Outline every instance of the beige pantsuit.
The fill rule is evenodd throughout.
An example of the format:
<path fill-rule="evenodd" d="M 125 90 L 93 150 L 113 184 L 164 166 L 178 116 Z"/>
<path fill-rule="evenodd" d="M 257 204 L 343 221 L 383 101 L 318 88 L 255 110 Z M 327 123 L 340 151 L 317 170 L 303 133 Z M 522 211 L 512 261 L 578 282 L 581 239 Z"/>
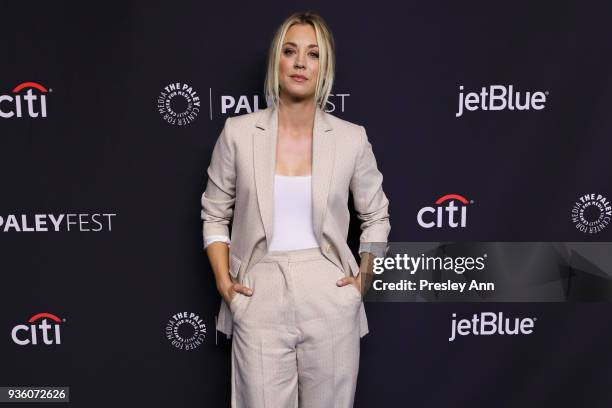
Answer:
<path fill-rule="evenodd" d="M 234 326 L 232 349 L 232 407 L 267 408 L 347 408 L 352 407 L 358 372 L 360 347 L 359 324 L 359 312 L 362 299 L 357 289 L 352 285 L 338 287 L 335 282 L 346 274 L 323 256 L 319 248 L 286 251 L 272 251 L 256 264 L 245 278 L 245 284 L 254 290 L 251 297 L 236 293 L 230 305 Z"/>
<path fill-rule="evenodd" d="M 372 147 L 363 127 L 338 118 L 317 108 L 314 120 L 312 148 L 312 209 L 313 231 L 320 248 L 268 252 L 273 232 L 274 182 L 278 120 L 278 110 L 272 106 L 254 113 L 228 118 L 213 150 L 206 189 L 202 196 L 203 236 L 230 236 L 229 225 L 231 221 L 231 244 L 229 252 L 229 273 L 232 279 L 254 289 L 253 297 L 235 294 L 229 307 L 222 299 L 216 328 L 232 339 L 232 406 L 239 408 L 271 407 L 301 407 L 347 408 L 352 406 L 358 369 L 359 341 L 369 330 L 363 302 L 354 285 L 336 287 L 338 278 L 358 275 L 359 266 L 347 244 L 349 221 L 348 201 L 350 191 L 361 229 L 359 253 L 366 251 L 382 257 L 388 249 L 386 245 L 390 227 L 388 209 L 389 202 L 382 188 L 382 175 L 378 170 Z"/>

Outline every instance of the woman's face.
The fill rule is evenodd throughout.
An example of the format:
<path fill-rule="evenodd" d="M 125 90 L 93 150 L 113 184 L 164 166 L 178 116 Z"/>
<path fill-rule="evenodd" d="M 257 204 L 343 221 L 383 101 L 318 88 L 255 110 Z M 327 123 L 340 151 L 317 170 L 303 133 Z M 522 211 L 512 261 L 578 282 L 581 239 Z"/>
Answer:
<path fill-rule="evenodd" d="M 310 24 L 295 24 L 288 29 L 282 46 L 279 67 L 279 81 L 281 98 L 284 97 L 301 100 L 314 97 L 316 89 L 316 82 L 319 69 L 319 50 L 314 29 Z"/>

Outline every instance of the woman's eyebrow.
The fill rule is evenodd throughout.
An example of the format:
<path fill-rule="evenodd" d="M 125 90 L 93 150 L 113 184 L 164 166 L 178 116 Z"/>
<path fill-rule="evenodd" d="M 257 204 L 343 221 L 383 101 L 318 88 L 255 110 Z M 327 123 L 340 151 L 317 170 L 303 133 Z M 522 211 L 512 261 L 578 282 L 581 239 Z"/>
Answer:
<path fill-rule="evenodd" d="M 293 42 L 286 42 L 282 45 L 284 46 L 285 45 L 291 45 L 297 47 L 297 44 Z M 311 44 L 307 46 L 309 47 L 307 48 L 311 48 L 318 47 L 318 45 L 316 44 Z"/>

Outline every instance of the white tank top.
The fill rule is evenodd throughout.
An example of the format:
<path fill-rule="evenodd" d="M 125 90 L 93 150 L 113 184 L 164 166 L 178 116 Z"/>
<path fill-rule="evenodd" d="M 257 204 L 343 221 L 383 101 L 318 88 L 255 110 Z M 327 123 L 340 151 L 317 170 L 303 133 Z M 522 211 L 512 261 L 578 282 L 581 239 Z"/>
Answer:
<path fill-rule="evenodd" d="M 303 176 L 286 176 L 275 174 L 274 189 L 273 232 L 269 250 L 289 250 L 319 247 L 315 237 L 313 228 L 312 207 L 311 175 Z"/>

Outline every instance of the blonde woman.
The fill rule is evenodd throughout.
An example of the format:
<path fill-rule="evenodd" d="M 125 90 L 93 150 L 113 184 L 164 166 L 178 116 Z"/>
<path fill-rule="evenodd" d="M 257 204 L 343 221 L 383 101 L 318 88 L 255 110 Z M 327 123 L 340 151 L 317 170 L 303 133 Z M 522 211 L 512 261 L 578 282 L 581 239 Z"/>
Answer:
<path fill-rule="evenodd" d="M 204 244 L 222 299 L 216 328 L 232 338 L 232 407 L 256 408 L 261 407 L 353 407 L 359 363 L 360 338 L 369 332 L 362 297 L 362 276 L 370 271 L 373 256 L 385 256 L 390 228 L 387 198 L 382 189 L 382 178 L 364 128 L 331 115 L 323 110 L 332 89 L 335 62 L 333 37 L 324 20 L 316 13 L 296 13 L 285 20 L 277 31 L 270 48 L 265 90 L 270 106 L 257 112 L 227 119 L 213 150 L 206 189 L 202 196 L 202 211 Z M 360 248 L 362 267 L 358 265 L 347 243 L 349 219 L 348 200 L 350 190 L 361 225 Z M 228 226 L 232 222 L 231 242 Z"/>

